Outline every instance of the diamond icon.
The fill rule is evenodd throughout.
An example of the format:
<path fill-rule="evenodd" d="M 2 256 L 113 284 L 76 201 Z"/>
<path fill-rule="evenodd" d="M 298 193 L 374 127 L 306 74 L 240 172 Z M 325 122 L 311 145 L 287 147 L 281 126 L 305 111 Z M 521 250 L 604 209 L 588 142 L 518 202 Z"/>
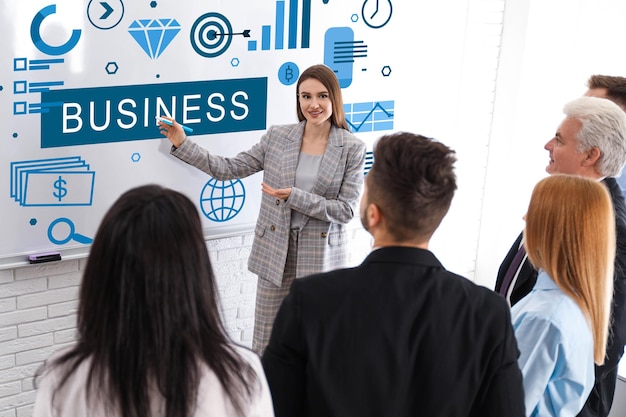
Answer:
<path fill-rule="evenodd" d="M 152 59 L 158 58 L 180 31 L 182 26 L 174 19 L 140 19 L 132 22 L 128 30 L 130 34 L 147 54 Z"/>

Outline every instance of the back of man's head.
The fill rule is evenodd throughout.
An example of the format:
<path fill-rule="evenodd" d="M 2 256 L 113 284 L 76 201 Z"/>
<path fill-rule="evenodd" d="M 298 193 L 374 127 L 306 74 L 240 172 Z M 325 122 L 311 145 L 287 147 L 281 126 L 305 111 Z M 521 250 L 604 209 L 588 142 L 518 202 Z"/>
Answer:
<path fill-rule="evenodd" d="M 397 242 L 405 242 L 420 239 L 428 240 L 438 227 L 449 208 L 456 189 L 456 177 L 454 172 L 455 152 L 443 144 L 432 139 L 405 131 L 381 137 L 376 143 L 374 149 L 374 163 L 366 178 L 367 190 L 367 203 L 377 205 L 384 217 L 387 231 Z"/>
<path fill-rule="evenodd" d="M 619 105 L 622 109 L 626 111 L 626 77 L 603 75 L 596 74 L 591 76 L 588 80 L 587 83 L 588 90 L 586 95 L 591 96 L 607 98 Z"/>
<path fill-rule="evenodd" d="M 596 169 L 600 175 L 611 177 L 619 176 L 626 161 L 626 114 L 620 107 L 610 100 L 593 97 L 583 96 L 566 104 L 563 110 L 566 117 L 579 120 L 582 124 L 577 136 L 579 150 L 584 152 L 596 146 L 600 151 L 600 156 L 596 164 Z"/>

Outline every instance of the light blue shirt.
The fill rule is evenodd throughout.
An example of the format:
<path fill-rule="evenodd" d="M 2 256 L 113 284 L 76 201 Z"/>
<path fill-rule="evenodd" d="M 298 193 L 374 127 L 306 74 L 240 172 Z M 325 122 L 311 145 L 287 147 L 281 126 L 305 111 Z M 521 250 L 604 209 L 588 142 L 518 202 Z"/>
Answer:
<path fill-rule="evenodd" d="M 594 384 L 593 337 L 589 326 L 578 304 L 563 292 L 544 271 L 540 271 L 535 285 L 532 291 L 511 308 L 512 319 L 520 354 L 518 362 L 523 375 L 523 382 L 525 393 L 526 416 L 575 416 L 582 408 Z"/>

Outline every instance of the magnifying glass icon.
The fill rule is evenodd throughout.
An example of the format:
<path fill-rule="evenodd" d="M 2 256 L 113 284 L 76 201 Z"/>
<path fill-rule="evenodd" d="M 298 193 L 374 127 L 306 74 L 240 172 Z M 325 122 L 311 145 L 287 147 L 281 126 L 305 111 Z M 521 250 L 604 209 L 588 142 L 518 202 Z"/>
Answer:
<path fill-rule="evenodd" d="M 83 235 L 75 233 L 75 228 L 74 224 L 70 219 L 63 217 L 56 219 L 52 221 L 48 228 L 48 237 L 51 242 L 58 245 L 62 245 L 67 243 L 73 240 L 79 243 L 86 244 L 91 244 L 93 241 L 93 239 Z M 55 238 L 52 232 L 55 226 L 60 223 L 65 223 L 69 228 L 69 233 L 67 237 L 62 239 Z"/>

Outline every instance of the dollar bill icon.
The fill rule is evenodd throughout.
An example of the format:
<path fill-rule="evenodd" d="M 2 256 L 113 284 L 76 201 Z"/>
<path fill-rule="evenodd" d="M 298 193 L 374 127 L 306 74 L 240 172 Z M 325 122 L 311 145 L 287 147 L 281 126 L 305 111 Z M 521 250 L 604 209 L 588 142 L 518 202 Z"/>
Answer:
<path fill-rule="evenodd" d="M 92 205 L 95 176 L 95 172 L 90 170 L 88 164 L 79 157 L 68 157 L 43 160 L 20 161 L 11 163 L 11 196 L 23 206 L 87 206 Z"/>

